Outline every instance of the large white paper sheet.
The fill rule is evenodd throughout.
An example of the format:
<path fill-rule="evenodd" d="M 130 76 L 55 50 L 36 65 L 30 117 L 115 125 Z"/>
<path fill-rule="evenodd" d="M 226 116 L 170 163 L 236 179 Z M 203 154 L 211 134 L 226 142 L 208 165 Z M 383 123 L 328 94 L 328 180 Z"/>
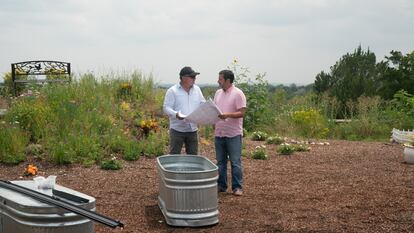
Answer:
<path fill-rule="evenodd" d="M 208 100 L 200 105 L 199 107 L 190 114 L 186 116 L 182 115 L 179 111 L 179 116 L 185 118 L 185 120 L 190 121 L 190 122 L 202 125 L 210 125 L 215 124 L 217 121 L 222 120 L 217 116 L 222 113 L 220 110 L 212 100 Z"/>

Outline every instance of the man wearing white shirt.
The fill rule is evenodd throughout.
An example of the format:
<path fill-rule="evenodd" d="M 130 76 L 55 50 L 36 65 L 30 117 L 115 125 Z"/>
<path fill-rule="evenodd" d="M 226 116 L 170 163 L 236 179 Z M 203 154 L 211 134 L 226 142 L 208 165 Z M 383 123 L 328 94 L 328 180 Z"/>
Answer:
<path fill-rule="evenodd" d="M 180 76 L 180 82 L 169 88 L 166 93 L 163 108 L 165 113 L 169 116 L 170 128 L 170 154 L 181 154 L 181 150 L 184 143 L 186 154 L 198 154 L 198 135 L 197 133 L 198 129 L 196 124 L 184 120 L 179 114 L 187 115 L 194 111 L 201 103 L 205 102 L 205 99 L 200 89 L 195 83 L 196 76 L 201 73 L 196 72 L 190 67 L 187 66 L 181 69 L 179 76 Z"/>

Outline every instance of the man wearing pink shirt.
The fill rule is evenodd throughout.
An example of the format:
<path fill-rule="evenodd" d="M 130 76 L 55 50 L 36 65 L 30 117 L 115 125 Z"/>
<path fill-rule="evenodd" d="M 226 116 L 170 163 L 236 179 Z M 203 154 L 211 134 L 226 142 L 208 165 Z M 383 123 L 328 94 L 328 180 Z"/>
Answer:
<path fill-rule="evenodd" d="M 227 189 L 227 162 L 229 158 L 231 163 L 232 183 L 232 191 L 234 195 L 239 196 L 243 195 L 242 187 L 243 179 L 241 159 L 243 125 L 243 119 L 246 109 L 246 98 L 243 92 L 233 85 L 234 75 L 232 71 L 228 70 L 223 70 L 219 72 L 218 83 L 221 89 L 217 90 L 214 97 L 214 102 L 223 113 L 218 117 L 223 119 L 215 124 L 215 141 L 216 157 L 219 174 L 218 183 L 218 192 L 225 192 Z"/>

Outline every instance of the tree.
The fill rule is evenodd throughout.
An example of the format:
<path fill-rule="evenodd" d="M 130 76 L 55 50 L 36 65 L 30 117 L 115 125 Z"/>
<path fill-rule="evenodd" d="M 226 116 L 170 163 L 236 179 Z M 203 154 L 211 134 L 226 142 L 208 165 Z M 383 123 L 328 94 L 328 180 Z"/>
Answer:
<path fill-rule="evenodd" d="M 348 53 L 342 56 L 330 69 L 330 73 L 321 72 L 315 77 L 314 90 L 321 97 L 325 92 L 330 96 L 336 98 L 339 102 L 338 113 L 340 114 L 336 117 L 343 117 L 349 113 L 349 111 L 346 107 L 346 102 L 355 101 L 362 95 L 369 96 L 375 95 L 379 86 L 378 82 L 379 76 L 376 64 L 376 56 L 368 49 L 365 51 L 360 46 L 352 53 Z"/>
<path fill-rule="evenodd" d="M 404 90 L 410 94 L 414 94 L 414 51 L 409 54 L 403 56 L 401 52 L 397 51 L 390 51 L 391 56 L 387 57 L 385 62 L 382 62 L 377 65 L 379 70 L 381 74 L 379 78 L 380 80 L 380 85 L 378 89 L 378 93 L 385 99 L 392 99 L 396 93 L 400 90 Z"/>
<path fill-rule="evenodd" d="M 375 95 L 377 87 L 376 82 L 377 73 L 376 64 L 376 56 L 368 49 L 365 53 L 362 49 L 360 45 L 352 54 L 346 53 L 331 69 L 332 84 L 331 87 L 331 94 L 336 97 L 340 101 L 344 103 L 350 100 L 356 101 L 361 95 L 370 96 Z"/>
<path fill-rule="evenodd" d="M 332 78 L 330 74 L 326 73 L 323 71 L 322 71 L 316 76 L 315 81 L 313 87 L 314 90 L 318 95 L 323 93 L 331 88 L 332 84 Z"/>

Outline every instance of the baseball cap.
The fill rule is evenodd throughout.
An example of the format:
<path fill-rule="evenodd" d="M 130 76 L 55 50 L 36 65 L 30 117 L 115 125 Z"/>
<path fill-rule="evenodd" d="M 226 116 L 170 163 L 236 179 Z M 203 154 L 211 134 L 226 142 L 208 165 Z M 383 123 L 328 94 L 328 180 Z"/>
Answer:
<path fill-rule="evenodd" d="M 191 67 L 185 66 L 187 67 L 183 67 L 180 72 L 180 74 L 179 72 L 180 77 L 187 76 L 195 76 L 200 74 L 199 72 L 195 72 Z"/>

